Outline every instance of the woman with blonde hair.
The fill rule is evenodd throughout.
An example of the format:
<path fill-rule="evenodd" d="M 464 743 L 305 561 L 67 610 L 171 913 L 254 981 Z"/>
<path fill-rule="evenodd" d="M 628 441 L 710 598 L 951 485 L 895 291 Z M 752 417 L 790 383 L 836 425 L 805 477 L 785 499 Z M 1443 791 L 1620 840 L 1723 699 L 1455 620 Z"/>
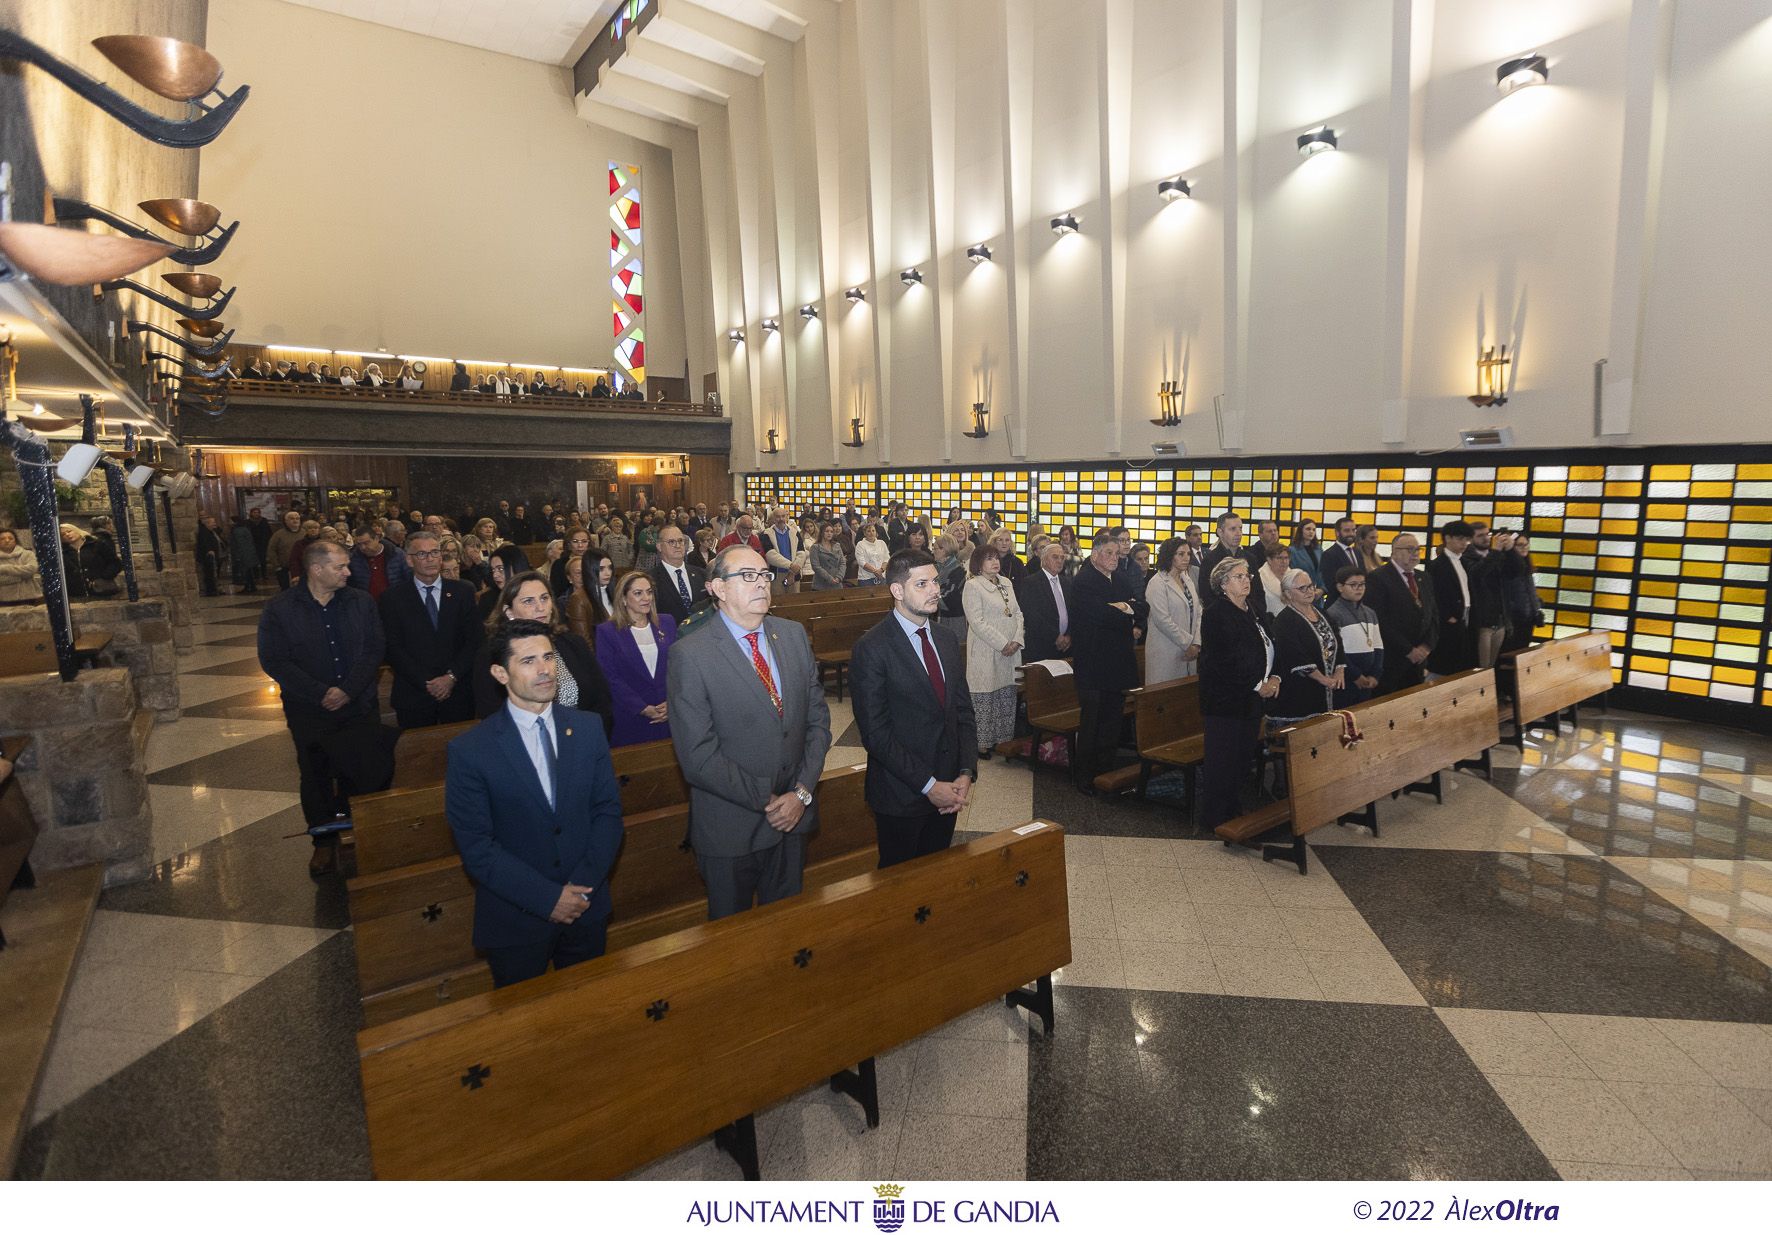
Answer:
<path fill-rule="evenodd" d="M 671 738 L 666 692 L 668 652 L 678 633 L 675 618 L 657 611 L 654 584 L 650 574 L 635 571 L 625 574 L 615 585 L 615 613 L 598 627 L 595 650 L 599 665 L 609 684 L 614 706 L 614 733 L 610 744 L 615 747 Z"/>

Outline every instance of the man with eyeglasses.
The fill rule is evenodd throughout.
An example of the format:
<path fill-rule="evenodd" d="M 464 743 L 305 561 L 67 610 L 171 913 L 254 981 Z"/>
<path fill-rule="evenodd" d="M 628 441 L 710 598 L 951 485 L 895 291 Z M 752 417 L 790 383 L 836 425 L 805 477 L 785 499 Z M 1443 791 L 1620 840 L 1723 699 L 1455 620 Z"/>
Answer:
<path fill-rule="evenodd" d="M 1393 539 L 1389 563 L 1368 575 L 1365 602 L 1377 615 L 1381 640 L 1386 652 L 1375 697 L 1393 693 L 1423 683 L 1424 667 L 1440 636 L 1438 609 L 1431 581 L 1417 568 L 1421 548 L 1417 537 L 1404 532 Z"/>
<path fill-rule="evenodd" d="M 658 559 L 650 570 L 659 612 L 670 614 L 680 625 L 686 621 L 690 612 L 705 593 L 706 572 L 686 560 L 690 542 L 683 529 L 668 525 L 660 534 L 658 540 Z"/>
<path fill-rule="evenodd" d="M 389 587 L 378 600 L 385 637 L 387 661 L 393 672 L 391 700 L 401 730 L 471 720 L 474 708 L 470 677 L 483 634 L 471 583 L 442 578 L 441 538 L 426 530 L 409 537 L 410 579 Z"/>
<path fill-rule="evenodd" d="M 805 627 L 770 615 L 771 573 L 761 553 L 741 544 L 721 550 L 711 565 L 707 586 L 718 611 L 672 646 L 668 671 L 667 698 L 677 759 L 690 791 L 689 841 L 708 891 L 710 921 L 801 892 L 805 839 L 817 826 L 815 791 L 831 741 L 830 716 Z"/>

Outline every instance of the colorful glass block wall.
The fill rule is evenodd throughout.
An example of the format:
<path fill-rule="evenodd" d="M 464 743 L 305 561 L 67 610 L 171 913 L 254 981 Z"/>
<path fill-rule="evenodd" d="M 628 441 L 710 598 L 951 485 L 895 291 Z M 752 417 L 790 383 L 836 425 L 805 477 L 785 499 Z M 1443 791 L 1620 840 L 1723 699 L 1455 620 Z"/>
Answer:
<path fill-rule="evenodd" d="M 1458 517 L 1529 530 L 1549 638 L 1592 628 L 1611 632 L 1615 679 L 1625 686 L 1772 709 L 1772 640 L 1767 601 L 1772 582 L 1772 463 L 1659 452 L 1587 452 L 1580 463 L 1493 456 L 1494 462 L 1397 466 L 1394 462 L 1302 467 L 1244 463 L 1137 472 L 1099 463 L 1047 469 L 754 475 L 745 479 L 746 504 L 870 508 L 902 499 L 921 517 L 958 505 L 969 517 L 995 506 L 1020 536 L 1034 519 L 1050 532 L 1069 522 L 1085 537 L 1103 523 L 1123 522 L 1153 544 L 1196 521 L 1208 530 L 1223 509 L 1289 524 L 1307 516 L 1329 527 L 1344 514 L 1379 527 L 1385 553 L 1392 535 L 1407 530 L 1432 543 L 1431 529 Z"/>
<path fill-rule="evenodd" d="M 611 290 L 615 364 L 628 385 L 643 386 L 645 381 L 645 352 L 643 259 L 640 174 L 638 166 L 613 162 L 609 163 Z"/>

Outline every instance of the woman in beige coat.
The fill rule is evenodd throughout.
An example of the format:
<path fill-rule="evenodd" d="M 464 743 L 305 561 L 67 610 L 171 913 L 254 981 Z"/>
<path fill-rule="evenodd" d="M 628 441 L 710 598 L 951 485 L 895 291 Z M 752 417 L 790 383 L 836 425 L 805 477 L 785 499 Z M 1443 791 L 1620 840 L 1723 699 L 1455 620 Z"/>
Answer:
<path fill-rule="evenodd" d="M 961 597 L 967 621 L 967 683 L 972 700 L 980 759 L 988 759 L 997 744 L 1013 737 L 1016 708 L 1016 673 L 1025 636 L 1023 616 L 1013 589 L 1002 574 L 999 552 L 988 544 L 973 551 L 969 577 Z"/>

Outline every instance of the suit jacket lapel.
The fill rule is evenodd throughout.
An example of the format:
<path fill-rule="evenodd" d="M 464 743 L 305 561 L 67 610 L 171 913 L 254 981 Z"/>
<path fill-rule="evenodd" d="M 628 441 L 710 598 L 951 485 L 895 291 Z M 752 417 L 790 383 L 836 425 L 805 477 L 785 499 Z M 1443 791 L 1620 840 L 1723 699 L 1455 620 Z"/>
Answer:
<path fill-rule="evenodd" d="M 750 688 L 763 704 L 773 710 L 774 705 L 756 670 L 747 650 L 734 639 L 722 618 L 716 617 L 719 628 L 708 633 L 717 638 L 723 646 L 722 654 L 733 671 L 749 682 Z M 779 680 L 776 684 L 778 695 L 782 690 Z M 766 638 L 768 634 L 766 620 L 763 630 Z M 781 659 L 779 655 L 775 658 L 779 667 Z M 784 694 L 784 714 L 786 698 Z"/>
<path fill-rule="evenodd" d="M 918 651 L 905 636 L 895 617 L 889 616 L 891 643 L 896 645 L 904 672 L 913 674 L 921 680 L 931 702 L 940 705 L 935 696 L 933 683 L 929 677 L 927 667 Z M 929 628 L 931 644 L 936 649 L 937 659 L 941 663 L 944 683 L 952 673 L 948 660 L 942 657 L 939 645 L 934 634 L 934 628 L 931 624 Z"/>
<path fill-rule="evenodd" d="M 524 784 L 535 798 L 539 807 L 545 811 L 550 811 L 545 790 L 541 783 L 539 775 L 531 759 L 523 736 L 519 732 L 507 709 L 503 708 L 495 714 L 493 723 L 499 725 L 499 741 L 520 783 Z M 556 800 L 560 794 L 556 784 Z"/>

